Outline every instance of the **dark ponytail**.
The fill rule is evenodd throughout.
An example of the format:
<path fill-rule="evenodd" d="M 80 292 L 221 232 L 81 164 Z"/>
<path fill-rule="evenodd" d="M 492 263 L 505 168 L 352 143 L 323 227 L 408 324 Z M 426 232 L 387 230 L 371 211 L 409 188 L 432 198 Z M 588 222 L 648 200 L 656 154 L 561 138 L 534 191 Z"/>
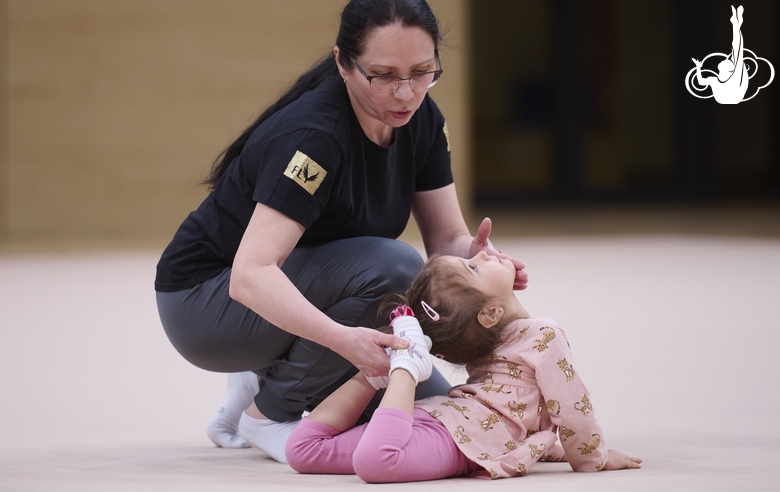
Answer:
<path fill-rule="evenodd" d="M 366 38 L 373 29 L 399 22 L 405 26 L 413 26 L 422 28 L 431 35 L 437 52 L 441 36 L 437 20 L 425 0 L 351 0 L 345 7 L 341 15 L 341 21 L 336 43 L 340 50 L 354 57 L 359 57 L 364 51 Z M 218 184 L 232 160 L 241 153 L 246 143 L 252 134 L 260 125 L 274 114 L 296 100 L 306 92 L 314 88 L 327 78 L 339 74 L 334 55 L 332 53 L 319 61 L 308 71 L 298 78 L 289 90 L 270 106 L 230 145 L 217 156 L 204 183 L 212 189 Z M 348 70 L 354 69 L 348 56 L 339 60 L 344 68 Z"/>

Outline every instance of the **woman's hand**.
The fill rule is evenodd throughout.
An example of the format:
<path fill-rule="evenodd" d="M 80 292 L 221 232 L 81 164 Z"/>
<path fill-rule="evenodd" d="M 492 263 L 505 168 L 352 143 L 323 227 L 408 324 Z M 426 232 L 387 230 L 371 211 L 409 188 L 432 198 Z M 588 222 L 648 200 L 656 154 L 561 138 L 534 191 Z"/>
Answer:
<path fill-rule="evenodd" d="M 369 328 L 355 327 L 345 329 L 336 343 L 332 344 L 330 348 L 349 361 L 367 376 L 388 376 L 390 367 L 390 360 L 385 348 L 398 349 L 405 349 L 409 345 L 406 340 L 391 334 L 386 334 Z"/>
<path fill-rule="evenodd" d="M 635 469 L 641 468 L 642 459 L 640 458 L 628 456 L 616 450 L 610 449 L 608 451 L 608 458 L 603 470 Z"/>
<path fill-rule="evenodd" d="M 471 258 L 479 252 L 484 250 L 487 254 L 495 256 L 499 258 L 510 260 L 514 265 L 516 269 L 516 275 L 514 285 L 514 290 L 524 290 L 527 286 L 528 280 L 528 276 L 524 269 L 523 263 L 502 253 L 493 246 L 489 239 L 492 228 L 492 221 L 488 218 L 484 218 L 479 227 L 477 233 L 474 238 L 469 249 L 468 258 Z"/>

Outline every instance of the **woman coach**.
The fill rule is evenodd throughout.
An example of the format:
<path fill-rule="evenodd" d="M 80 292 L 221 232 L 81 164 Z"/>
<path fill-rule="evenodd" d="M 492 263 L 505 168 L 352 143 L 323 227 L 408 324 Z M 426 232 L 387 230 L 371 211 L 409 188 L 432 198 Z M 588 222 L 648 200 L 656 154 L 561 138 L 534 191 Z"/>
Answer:
<path fill-rule="evenodd" d="M 489 241 L 490 221 L 484 221 L 475 237 L 471 237 L 460 210 L 450 167 L 450 149 L 444 117 L 426 91 L 441 78 L 438 21 L 424 0 L 352 0 L 343 10 L 334 52 L 300 77 L 287 93 L 272 105 L 217 159 L 207 180 L 212 192 L 180 227 L 158 264 L 155 286 L 161 322 L 172 344 L 188 361 L 206 370 L 235 373 L 249 371 L 258 376 L 259 388 L 232 377 L 226 404 L 209 426 L 209 435 L 216 444 L 228 447 L 244 446 L 244 439 L 282 462 L 285 439 L 306 408 L 311 408 L 357 368 L 369 375 L 386 374 L 390 366 L 384 347 L 403 348 L 405 341 L 376 331 L 378 306 L 385 296 L 406 288 L 423 263 L 415 249 L 397 240 L 413 212 L 429 255 L 438 251 L 469 258 L 482 249 L 498 254 Z M 419 387 L 418 397 L 444 393 L 449 385 L 438 373 Z M 527 277 L 515 259 L 518 269 L 516 288 L 525 288 Z"/>

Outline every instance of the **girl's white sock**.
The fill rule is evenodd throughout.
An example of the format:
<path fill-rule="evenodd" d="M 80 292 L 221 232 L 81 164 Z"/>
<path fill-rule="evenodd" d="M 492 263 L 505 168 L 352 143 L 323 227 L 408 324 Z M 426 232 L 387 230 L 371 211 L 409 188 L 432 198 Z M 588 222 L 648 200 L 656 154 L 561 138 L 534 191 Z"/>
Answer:
<path fill-rule="evenodd" d="M 251 405 L 255 396 L 259 390 L 258 376 L 251 372 L 228 373 L 228 385 L 226 397 L 223 405 L 212 418 L 207 426 L 207 434 L 210 440 L 217 446 L 227 448 L 248 448 L 249 444 L 238 433 L 240 419 L 243 411 Z"/>
<path fill-rule="evenodd" d="M 266 453 L 275 460 L 281 463 L 287 464 L 285 453 L 285 445 L 290 435 L 297 426 L 300 421 L 290 422 L 276 422 L 269 419 L 259 419 L 251 417 L 244 412 L 240 415 L 239 434 L 248 443 Z"/>
<path fill-rule="evenodd" d="M 419 321 L 413 316 L 399 316 L 394 319 L 393 326 L 394 334 L 409 341 L 409 345 L 407 349 L 390 351 L 390 373 L 399 367 L 407 370 L 417 383 L 429 378 L 432 372 L 432 364 L 429 352 L 431 345 L 431 339 L 423 334 Z"/>
<path fill-rule="evenodd" d="M 367 381 L 377 390 L 384 389 L 382 388 L 387 388 L 389 384 L 390 378 L 389 376 L 380 376 L 372 377 L 366 376 Z"/>

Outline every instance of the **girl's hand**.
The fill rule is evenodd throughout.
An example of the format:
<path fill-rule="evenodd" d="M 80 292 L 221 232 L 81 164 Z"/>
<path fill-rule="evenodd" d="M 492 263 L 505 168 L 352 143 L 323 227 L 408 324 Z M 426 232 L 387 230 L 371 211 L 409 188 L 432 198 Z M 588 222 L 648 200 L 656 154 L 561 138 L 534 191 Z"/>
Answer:
<path fill-rule="evenodd" d="M 608 458 L 603 470 L 635 469 L 641 468 L 642 458 L 630 457 L 616 450 L 610 449 L 608 452 Z"/>
<path fill-rule="evenodd" d="M 349 361 L 367 376 L 387 376 L 390 369 L 390 359 L 384 347 L 395 349 L 403 349 L 408 347 L 408 341 L 391 334 L 382 333 L 370 328 L 355 327 L 344 329 L 337 343 L 330 348 Z"/>
<path fill-rule="evenodd" d="M 522 290 L 527 287 L 528 279 L 528 275 L 524 270 L 524 266 L 521 262 L 502 253 L 493 246 L 489 239 L 492 228 L 492 221 L 488 218 L 484 218 L 478 229 L 476 236 L 475 236 L 469 249 L 469 258 L 484 250 L 487 254 L 495 256 L 503 259 L 507 259 L 513 263 L 516 269 L 516 275 L 514 285 L 514 290 Z"/>
<path fill-rule="evenodd" d="M 692 58 L 693 61 L 697 67 L 701 67 L 703 63 L 694 58 Z"/>

